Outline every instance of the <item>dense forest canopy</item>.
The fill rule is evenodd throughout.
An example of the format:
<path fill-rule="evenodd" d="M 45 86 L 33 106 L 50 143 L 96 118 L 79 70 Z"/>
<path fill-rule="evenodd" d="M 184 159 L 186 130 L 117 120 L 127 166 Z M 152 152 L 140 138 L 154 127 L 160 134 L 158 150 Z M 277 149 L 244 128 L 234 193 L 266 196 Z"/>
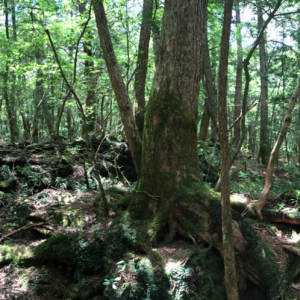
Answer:
<path fill-rule="evenodd" d="M 79 2 L 69 1 L 56 2 L 46 1 L 31 2 L 21 1 L 7 1 L 7 7 L 2 3 L 3 10 L 1 42 L 2 94 L 5 95 L 6 85 L 8 95 L 1 98 L 1 138 L 5 141 L 20 142 L 33 139 L 32 133 L 34 126 L 38 126 L 39 141 L 44 141 L 54 134 L 63 100 L 67 92 L 66 85 L 62 79 L 47 36 L 44 29 L 44 23 L 50 32 L 65 74 L 71 83 L 74 78 L 74 61 L 77 65 L 75 87 L 86 113 L 96 114 L 97 124 L 91 127 L 100 135 L 108 129 L 113 130 L 120 122 L 116 103 L 101 50 L 93 13 L 90 10 L 90 3 L 80 4 L 85 7 L 79 12 Z M 268 102 L 269 110 L 268 135 L 270 139 L 275 138 L 281 125 L 283 109 L 297 82 L 299 29 L 297 11 L 297 3 L 286 2 L 281 5 L 279 17 L 273 18 L 265 32 L 266 62 L 267 69 L 264 75 L 268 77 L 269 93 Z M 142 3 L 138 1 L 106 1 L 106 8 L 109 27 L 121 73 L 128 87 L 130 98 L 133 99 L 134 87 L 134 73 L 137 67 L 137 57 Z M 246 56 L 257 36 L 258 31 L 257 16 L 258 4 L 245 1 L 240 1 L 241 23 L 236 25 L 235 11 L 232 19 L 228 79 L 228 121 L 231 125 L 234 120 L 234 101 L 237 58 L 237 38 L 241 33 L 242 45 L 242 57 Z M 211 1 L 208 7 L 208 40 L 215 81 L 218 74 L 219 48 L 223 14 L 223 1 Z M 259 151 L 257 146 L 260 125 L 255 112 L 260 109 L 259 99 L 260 95 L 260 71 L 259 52 L 257 48 L 249 65 L 251 80 L 248 102 L 255 98 L 257 104 L 248 114 L 246 121 L 247 128 L 252 124 L 253 140 L 250 151 Z M 80 137 L 82 132 L 82 118 L 71 96 L 66 103 L 65 112 L 62 116 L 60 132 L 66 137 L 73 139 Z M 145 93 L 145 99 L 148 100 L 155 68 L 155 36 L 159 34 L 164 3 L 156 2 L 155 17 L 152 26 Z M 297 121 L 295 117 L 287 137 L 289 152 L 296 148 Z M 93 87 L 95 98 L 91 104 L 85 105 L 88 91 L 87 73 L 96 77 Z M 199 117 L 201 117 L 204 106 L 204 88 L 201 88 L 199 101 Z M 274 4 L 266 2 L 263 6 L 263 18 L 266 19 Z M 89 20 L 85 34 L 78 42 L 86 21 Z M 9 123 L 11 113 L 15 129 L 11 132 Z M 90 55 L 84 50 L 84 44 L 88 44 L 90 49 Z M 7 11 L 7 34 L 5 30 L 5 11 Z M 40 109 L 38 105 L 45 93 Z M 91 64 L 85 68 L 87 60 Z M 229 136 L 233 137 L 232 129 Z"/>
<path fill-rule="evenodd" d="M 13 270 L 3 269 L 5 278 L 9 272 L 19 273 L 18 268 L 37 268 L 39 273 L 47 267 L 46 289 L 37 288 L 39 281 L 33 281 L 37 295 L 51 295 L 52 299 L 229 299 L 297 299 L 300 289 L 299 212 L 300 108 L 296 102 L 300 92 L 299 66 L 300 44 L 300 4 L 295 0 L 225 0 L 106 0 L 38 0 L 5 0 L 1 3 L 0 102 L 0 214 L 2 234 L 0 241 L 0 267 L 11 263 Z M 51 292 L 59 277 L 68 278 L 62 286 Z M 280 227 L 277 223 L 286 223 L 293 227 Z M 25 294 L 30 293 L 29 280 Z M 22 232 L 29 232 L 25 240 Z"/>

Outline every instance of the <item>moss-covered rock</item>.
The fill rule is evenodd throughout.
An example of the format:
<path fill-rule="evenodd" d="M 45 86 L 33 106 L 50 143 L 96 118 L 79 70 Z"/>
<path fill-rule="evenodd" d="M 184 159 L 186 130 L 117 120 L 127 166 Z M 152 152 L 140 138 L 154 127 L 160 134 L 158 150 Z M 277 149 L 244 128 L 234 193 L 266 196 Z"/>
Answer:
<path fill-rule="evenodd" d="M 60 234 L 52 237 L 43 243 L 37 246 L 34 250 L 34 258 L 42 262 L 59 261 L 69 266 L 76 271 L 78 279 L 83 273 L 88 273 L 95 274 L 103 269 L 106 246 L 100 239 L 91 239 L 84 234 L 75 233 L 71 234 Z"/>
<path fill-rule="evenodd" d="M 0 250 L 2 254 L 2 256 L 0 259 L 0 263 L 6 263 L 10 262 L 14 265 L 18 265 L 23 263 L 26 261 L 31 260 L 34 258 L 33 251 L 33 247 L 21 245 L 17 245 L 15 244 L 11 241 L 5 241 L 5 244 L 0 246 Z"/>
<path fill-rule="evenodd" d="M 5 192 L 9 192 L 11 190 L 16 186 L 17 182 L 15 178 L 11 178 L 0 182 L 0 190 Z"/>
<path fill-rule="evenodd" d="M 82 228 L 85 224 L 85 217 L 84 212 L 83 212 L 81 207 L 75 204 L 71 204 L 73 205 L 54 206 L 50 206 L 48 209 L 49 214 L 54 216 L 55 220 L 63 225 L 67 227 L 76 228 Z"/>
<path fill-rule="evenodd" d="M 100 295 L 98 294 L 102 294 L 104 287 L 102 283 L 100 278 L 95 276 L 93 277 L 84 277 L 79 283 L 70 285 L 65 292 L 64 297 L 65 300 L 82 300 L 101 299 Z"/>

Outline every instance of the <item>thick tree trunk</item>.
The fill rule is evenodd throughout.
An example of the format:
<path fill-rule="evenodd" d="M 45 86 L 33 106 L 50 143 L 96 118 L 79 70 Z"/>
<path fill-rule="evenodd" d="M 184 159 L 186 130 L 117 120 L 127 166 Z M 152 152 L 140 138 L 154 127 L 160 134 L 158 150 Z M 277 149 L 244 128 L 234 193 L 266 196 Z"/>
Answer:
<path fill-rule="evenodd" d="M 260 95 L 261 111 L 260 137 L 259 159 L 261 157 L 261 162 L 265 167 L 268 163 L 270 152 L 270 148 L 268 130 L 268 102 L 267 104 L 268 96 L 268 81 L 266 61 L 265 38 L 263 34 L 259 42 L 260 67 L 261 91 Z M 263 4 L 261 0 L 258 7 L 258 33 L 262 29 L 263 25 L 263 14 L 261 6 L 259 6 Z"/>
<path fill-rule="evenodd" d="M 241 110 L 242 85 L 242 73 L 243 69 L 242 52 L 242 41 L 241 28 L 240 13 L 240 9 L 239 4 L 240 0 L 236 0 L 236 26 L 237 48 L 237 59 L 236 80 L 235 94 L 234 105 L 235 105 L 234 114 L 235 119 L 236 119 L 240 116 Z M 235 146 L 238 144 L 240 137 L 240 122 L 238 122 L 234 127 L 234 136 L 233 143 Z"/>
<path fill-rule="evenodd" d="M 149 45 L 152 20 L 153 0 L 144 0 L 143 6 L 142 17 L 142 21 L 140 33 L 139 43 L 138 50 L 137 67 L 135 75 L 134 90 L 134 101 L 137 105 L 137 109 L 135 114 L 135 118 L 138 129 L 141 137 L 142 137 L 144 121 L 145 95 L 145 90 L 147 71 L 148 59 Z"/>
<path fill-rule="evenodd" d="M 141 159 L 142 149 L 141 138 L 136 125 L 129 96 L 120 71 L 118 65 L 118 63 L 114 51 L 107 23 L 106 15 L 102 1 L 93 0 L 93 5 L 97 26 L 101 47 L 103 51 L 103 57 L 104 57 L 113 88 L 118 104 L 122 121 L 124 125 L 125 132 L 138 176 L 139 177 L 141 169 Z"/>
<path fill-rule="evenodd" d="M 219 108 L 219 126 L 221 150 L 221 174 L 222 180 L 221 184 L 222 222 L 223 244 L 223 252 L 225 272 L 225 283 L 228 300 L 238 300 L 238 291 L 236 274 L 235 263 L 234 238 L 232 223 L 230 200 L 229 179 L 230 160 L 227 123 L 227 83 L 228 61 L 230 30 L 232 12 L 233 0 L 226 0 L 224 11 L 224 19 L 222 33 L 219 72 L 219 94 L 218 98 Z"/>
<path fill-rule="evenodd" d="M 298 97 L 300 93 L 300 80 L 299 78 L 297 85 L 291 98 L 287 109 L 284 118 L 282 127 L 276 142 L 271 153 L 267 169 L 265 184 L 264 188 L 257 202 L 253 204 L 248 206 L 243 215 L 245 217 L 254 209 L 261 220 L 262 218 L 261 210 L 267 201 L 268 197 L 272 184 L 272 178 L 274 171 L 274 167 L 276 159 L 279 153 L 279 150 L 283 142 L 286 137 L 287 132 L 291 122 L 291 115 Z"/>
<path fill-rule="evenodd" d="M 173 1 L 167 0 L 165 3 L 160 50 L 150 98 L 146 108 L 143 141 L 142 169 L 137 194 L 130 203 L 129 210 L 134 218 L 148 219 L 155 215 L 150 226 L 150 236 L 153 240 L 167 223 L 173 236 L 177 231 L 185 235 L 192 234 L 191 230 L 188 226 L 189 221 L 180 216 L 180 205 L 184 206 L 195 201 L 195 195 L 204 195 L 206 190 L 202 181 L 198 165 L 197 148 L 197 111 L 201 72 L 203 44 L 205 26 L 206 0 L 196 1 L 192 0 L 184 1 L 177 0 Z"/>

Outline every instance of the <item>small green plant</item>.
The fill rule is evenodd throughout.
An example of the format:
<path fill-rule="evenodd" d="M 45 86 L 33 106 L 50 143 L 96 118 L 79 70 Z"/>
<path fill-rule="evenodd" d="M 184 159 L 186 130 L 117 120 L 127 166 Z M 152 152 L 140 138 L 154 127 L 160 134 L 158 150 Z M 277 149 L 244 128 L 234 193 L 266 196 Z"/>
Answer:
<path fill-rule="evenodd" d="M 291 202 L 294 204 L 297 204 L 298 202 L 299 199 L 300 201 L 300 191 L 299 190 L 295 190 L 296 193 L 295 198 L 294 200 L 293 198 Z"/>
<path fill-rule="evenodd" d="M 123 270 L 121 271 L 125 270 L 126 266 L 129 266 L 133 272 L 136 272 L 135 266 L 134 268 L 135 263 L 125 263 L 125 261 L 121 260 L 123 261 L 121 261 L 117 263 L 118 267 L 119 268 Z"/>
<path fill-rule="evenodd" d="M 118 278 L 104 279 L 104 281 L 103 285 L 112 285 L 112 288 L 116 290 L 117 289 L 117 285 L 116 287 L 115 283 L 121 280 L 121 277 L 116 277 Z"/>
<path fill-rule="evenodd" d="M 285 204 L 283 203 L 279 203 L 281 204 L 277 204 L 276 211 L 280 211 L 284 208 Z"/>

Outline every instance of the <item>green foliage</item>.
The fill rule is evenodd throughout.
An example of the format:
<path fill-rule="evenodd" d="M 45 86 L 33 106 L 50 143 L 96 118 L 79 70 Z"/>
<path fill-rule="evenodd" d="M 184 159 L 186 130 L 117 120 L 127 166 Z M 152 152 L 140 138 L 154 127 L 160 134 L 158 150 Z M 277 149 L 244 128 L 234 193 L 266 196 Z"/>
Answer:
<path fill-rule="evenodd" d="M 125 263 L 125 261 L 123 260 L 117 263 L 119 269 L 120 267 L 122 271 L 126 269 L 126 266 L 129 266 L 133 272 L 136 272 L 135 266 L 134 268 L 135 263 L 129 262 L 131 263 Z"/>
<path fill-rule="evenodd" d="M 115 277 L 117 278 L 105 279 L 104 280 L 103 286 L 104 285 L 112 285 L 112 287 L 115 291 L 117 289 L 117 285 L 116 287 L 115 283 L 121 280 L 121 277 Z"/>

